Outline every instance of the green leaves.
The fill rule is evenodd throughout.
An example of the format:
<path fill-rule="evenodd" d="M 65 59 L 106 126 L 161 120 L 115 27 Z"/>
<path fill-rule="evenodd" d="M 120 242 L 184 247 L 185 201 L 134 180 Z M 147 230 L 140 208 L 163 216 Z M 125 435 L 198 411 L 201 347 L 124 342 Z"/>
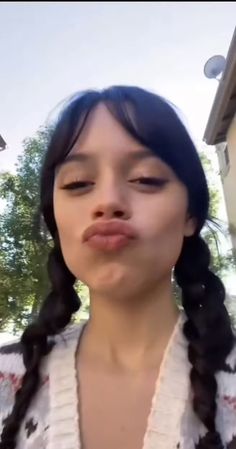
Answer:
<path fill-rule="evenodd" d="M 226 240 L 229 235 L 229 231 L 227 224 L 218 219 L 219 210 L 221 199 L 219 189 L 217 185 L 218 173 L 214 170 L 212 162 L 207 156 L 205 152 L 200 153 L 201 160 L 208 180 L 208 182 L 210 193 L 210 208 L 209 215 L 211 219 L 204 228 L 202 234 L 203 238 L 207 241 L 211 251 L 211 267 L 214 272 L 221 277 L 231 268 L 234 266 L 235 260 L 234 256 L 231 250 L 225 250 Z"/>
<path fill-rule="evenodd" d="M 40 130 L 35 138 L 25 139 L 23 155 L 18 158 L 16 174 L 8 173 L 0 173 L 0 197 L 5 201 L 5 207 L 0 216 L 0 331 L 10 327 L 15 333 L 26 325 L 37 312 L 41 302 L 45 296 L 49 286 L 46 269 L 47 258 L 51 243 L 46 231 L 40 225 L 37 215 L 39 203 L 39 178 L 41 163 L 46 147 L 49 134 L 48 130 Z"/>

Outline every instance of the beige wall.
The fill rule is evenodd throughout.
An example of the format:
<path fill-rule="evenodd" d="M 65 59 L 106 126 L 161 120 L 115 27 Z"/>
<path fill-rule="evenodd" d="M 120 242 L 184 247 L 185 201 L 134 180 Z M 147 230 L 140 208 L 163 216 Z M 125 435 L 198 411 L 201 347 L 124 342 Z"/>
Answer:
<path fill-rule="evenodd" d="M 228 215 L 229 222 L 235 229 L 232 233 L 232 238 L 234 247 L 236 248 L 236 115 L 235 116 L 228 131 L 227 138 L 227 142 L 229 158 L 229 167 L 225 176 L 222 176 L 223 185 L 227 211 Z"/>

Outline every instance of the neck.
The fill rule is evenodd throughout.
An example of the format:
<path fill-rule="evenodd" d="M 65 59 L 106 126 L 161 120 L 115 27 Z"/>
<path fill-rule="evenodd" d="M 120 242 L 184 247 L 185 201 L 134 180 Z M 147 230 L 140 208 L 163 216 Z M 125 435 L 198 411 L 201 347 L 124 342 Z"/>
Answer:
<path fill-rule="evenodd" d="M 135 299 L 122 297 L 122 301 L 118 301 L 112 293 L 111 298 L 105 298 L 90 292 L 90 318 L 85 330 L 83 340 L 83 346 L 86 350 L 87 357 L 100 363 L 111 364 L 130 370 L 139 370 L 142 368 L 155 368 L 155 364 L 161 359 L 166 346 L 172 333 L 178 317 L 178 310 L 175 304 L 172 294 L 171 283 L 169 279 L 149 291 L 145 287 L 145 292 L 141 293 L 135 295 Z"/>

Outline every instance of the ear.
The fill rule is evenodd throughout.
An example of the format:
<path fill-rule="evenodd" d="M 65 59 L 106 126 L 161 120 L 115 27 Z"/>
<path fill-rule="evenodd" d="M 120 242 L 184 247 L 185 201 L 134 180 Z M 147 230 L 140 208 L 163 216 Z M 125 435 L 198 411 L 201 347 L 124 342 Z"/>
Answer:
<path fill-rule="evenodd" d="M 184 236 L 187 237 L 188 237 L 192 236 L 195 232 L 197 227 L 197 220 L 193 217 L 188 214 L 186 218 L 184 233 Z"/>

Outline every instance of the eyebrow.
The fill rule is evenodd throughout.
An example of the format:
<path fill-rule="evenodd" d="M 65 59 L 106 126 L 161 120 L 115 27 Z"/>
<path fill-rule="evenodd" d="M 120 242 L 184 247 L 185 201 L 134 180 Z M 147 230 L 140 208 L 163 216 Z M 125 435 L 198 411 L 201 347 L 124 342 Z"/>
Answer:
<path fill-rule="evenodd" d="M 69 154 L 66 158 L 60 165 L 63 166 L 71 162 L 88 162 L 94 159 L 94 157 L 92 154 L 88 154 L 80 152 L 80 153 L 73 154 Z M 147 150 L 143 149 L 134 152 L 130 152 L 127 156 L 127 160 L 128 159 L 135 162 L 147 159 L 155 158 L 156 156 L 152 153 Z"/>

